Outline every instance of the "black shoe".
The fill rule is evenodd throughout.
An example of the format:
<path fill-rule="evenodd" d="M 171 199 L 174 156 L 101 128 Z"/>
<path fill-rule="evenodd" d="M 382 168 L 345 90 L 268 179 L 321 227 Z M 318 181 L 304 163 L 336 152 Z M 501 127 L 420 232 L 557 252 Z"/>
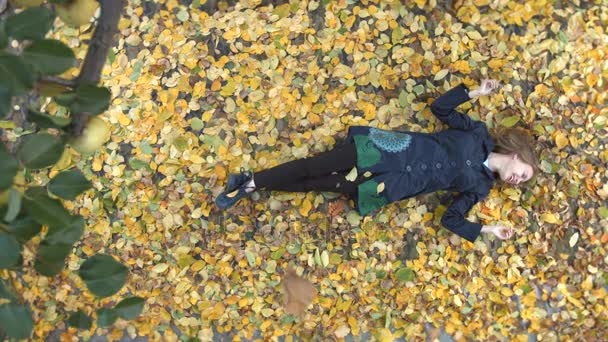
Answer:
<path fill-rule="evenodd" d="M 232 206 L 242 198 L 250 194 L 246 190 L 246 183 L 245 183 L 235 190 L 231 191 L 225 191 L 220 194 L 216 199 L 216 205 L 222 210 L 226 210 Z"/>
<path fill-rule="evenodd" d="M 252 179 L 253 175 L 251 171 L 245 171 L 242 167 L 241 170 L 239 174 L 229 174 L 227 183 L 226 188 L 226 192 L 231 192 L 235 190 Z"/>

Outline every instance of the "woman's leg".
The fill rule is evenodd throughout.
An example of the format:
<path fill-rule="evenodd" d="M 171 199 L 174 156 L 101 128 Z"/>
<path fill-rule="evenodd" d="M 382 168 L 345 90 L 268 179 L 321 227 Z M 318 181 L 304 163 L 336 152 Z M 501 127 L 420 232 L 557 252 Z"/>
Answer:
<path fill-rule="evenodd" d="M 300 159 L 288 162 L 263 171 L 255 172 L 253 177 L 255 188 L 267 190 L 298 191 L 309 191 L 313 190 L 322 191 L 330 191 L 340 183 L 340 179 L 346 181 L 344 178 L 345 173 L 351 170 L 356 164 L 356 148 L 353 142 L 345 145 L 340 145 L 329 151 L 324 152 L 309 158 Z"/>
<path fill-rule="evenodd" d="M 339 146 L 331 150 L 310 158 L 300 159 L 279 165 L 270 169 L 254 173 L 253 177 L 245 173 L 238 175 L 229 175 L 227 189 L 216 198 L 216 203 L 219 208 L 224 210 L 230 207 L 256 189 L 273 190 L 296 192 L 317 191 L 329 191 L 355 195 L 357 190 L 357 182 L 349 182 L 345 179 L 346 175 L 356 164 L 356 148 L 353 142 L 348 144 Z"/>
<path fill-rule="evenodd" d="M 358 185 L 360 182 L 359 178 L 353 182 L 346 180 L 346 172 L 342 173 L 334 174 L 318 178 L 310 179 L 305 179 L 295 183 L 280 185 L 275 185 L 267 186 L 264 190 L 295 192 L 306 192 L 310 191 L 329 192 L 333 192 L 351 195 L 351 196 L 356 194 Z"/>

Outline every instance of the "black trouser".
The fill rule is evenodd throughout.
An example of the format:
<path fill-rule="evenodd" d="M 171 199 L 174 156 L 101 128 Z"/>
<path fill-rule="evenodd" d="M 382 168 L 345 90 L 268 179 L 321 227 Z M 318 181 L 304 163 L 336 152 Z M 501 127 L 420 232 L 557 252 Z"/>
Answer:
<path fill-rule="evenodd" d="M 360 182 L 362 177 L 359 177 L 353 182 L 346 180 L 345 177 L 356 165 L 356 148 L 353 142 L 348 144 L 340 145 L 329 151 L 324 152 L 312 157 L 292 161 L 276 166 L 272 168 L 254 173 L 254 180 L 256 188 L 268 190 L 295 192 L 319 191 L 334 192 L 352 195 L 356 195 L 357 191 L 357 186 Z"/>

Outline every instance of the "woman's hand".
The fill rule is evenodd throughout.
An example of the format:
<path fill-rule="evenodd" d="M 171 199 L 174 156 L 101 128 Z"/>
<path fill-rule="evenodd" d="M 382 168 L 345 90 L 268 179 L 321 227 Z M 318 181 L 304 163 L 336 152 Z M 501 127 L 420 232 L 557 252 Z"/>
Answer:
<path fill-rule="evenodd" d="M 514 232 L 513 228 L 511 228 L 499 225 L 484 225 L 481 230 L 482 232 L 486 233 L 490 233 L 494 234 L 498 238 L 503 240 L 511 238 L 514 234 Z"/>
<path fill-rule="evenodd" d="M 472 98 L 479 96 L 487 95 L 491 93 L 491 92 L 499 87 L 499 82 L 495 80 L 490 79 L 486 79 L 482 81 L 481 86 L 477 89 L 473 90 L 469 92 L 469 97 Z"/>

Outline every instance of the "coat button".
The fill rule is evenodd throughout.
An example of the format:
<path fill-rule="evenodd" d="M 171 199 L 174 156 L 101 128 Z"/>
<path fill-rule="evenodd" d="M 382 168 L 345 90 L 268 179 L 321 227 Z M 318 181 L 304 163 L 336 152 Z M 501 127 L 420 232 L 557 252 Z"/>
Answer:
<path fill-rule="evenodd" d="M 411 171 L 411 167 L 412 166 L 408 165 L 407 164 L 406 169 L 409 173 Z"/>
<path fill-rule="evenodd" d="M 456 166 L 456 163 L 453 161 L 451 161 L 450 164 L 453 168 L 454 167 Z"/>
<path fill-rule="evenodd" d="M 466 164 L 469 166 L 471 166 L 471 161 L 470 160 L 466 160 Z"/>
<path fill-rule="evenodd" d="M 441 169 L 442 165 L 441 163 L 437 163 L 436 166 L 437 169 Z"/>
<path fill-rule="evenodd" d="M 421 167 L 423 170 L 426 170 L 427 167 L 426 164 L 422 164 Z"/>

